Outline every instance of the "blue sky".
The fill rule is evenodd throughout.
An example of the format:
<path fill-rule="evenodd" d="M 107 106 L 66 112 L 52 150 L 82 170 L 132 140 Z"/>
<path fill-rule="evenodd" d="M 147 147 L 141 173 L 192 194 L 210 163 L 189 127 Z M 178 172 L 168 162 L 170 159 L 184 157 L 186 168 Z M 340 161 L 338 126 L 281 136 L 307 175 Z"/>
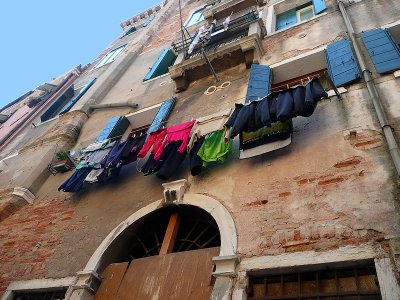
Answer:
<path fill-rule="evenodd" d="M 105 1 L 83 0 L 53 1 L 47 0 L 27 1 L 16 0 L 12 1 L 2 1 L 0 8 L 0 22 L 1 44 L 0 50 L 1 64 L 0 84 L 1 90 L 0 107 L 14 100 L 28 91 L 34 89 L 39 85 L 52 79 L 80 64 L 85 65 L 94 59 L 105 47 L 122 33 L 121 22 L 161 2 L 161 0 L 132 1 L 122 0 Z"/>

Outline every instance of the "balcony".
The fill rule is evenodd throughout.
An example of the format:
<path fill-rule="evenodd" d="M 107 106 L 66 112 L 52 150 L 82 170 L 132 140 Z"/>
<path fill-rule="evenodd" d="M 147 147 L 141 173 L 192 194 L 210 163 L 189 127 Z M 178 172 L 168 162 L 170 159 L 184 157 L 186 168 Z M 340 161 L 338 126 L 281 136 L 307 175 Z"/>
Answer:
<path fill-rule="evenodd" d="M 209 42 L 205 45 L 198 44 L 190 55 L 187 51 L 192 40 L 190 38 L 173 42 L 172 47 L 175 52 L 179 54 L 174 66 L 169 68 L 169 72 L 176 85 L 176 90 L 181 91 L 185 90 L 190 82 L 211 75 L 211 72 L 203 55 L 204 50 L 215 71 L 219 72 L 238 65 L 244 62 L 248 68 L 253 63 L 258 63 L 264 52 L 261 44 L 261 40 L 265 34 L 265 28 L 256 7 L 251 7 L 230 16 L 232 17 L 227 30 L 224 30 L 223 23 L 225 18 L 217 20 L 216 28 Z"/>
<path fill-rule="evenodd" d="M 262 0 L 255 0 L 257 1 L 251 0 L 214 0 L 209 2 L 210 6 L 203 12 L 204 17 L 210 22 L 214 19 L 220 19 L 225 18 L 233 12 L 234 13 L 247 9 L 250 7 L 254 6 L 255 2 L 259 5 L 262 5 L 264 1 Z"/>

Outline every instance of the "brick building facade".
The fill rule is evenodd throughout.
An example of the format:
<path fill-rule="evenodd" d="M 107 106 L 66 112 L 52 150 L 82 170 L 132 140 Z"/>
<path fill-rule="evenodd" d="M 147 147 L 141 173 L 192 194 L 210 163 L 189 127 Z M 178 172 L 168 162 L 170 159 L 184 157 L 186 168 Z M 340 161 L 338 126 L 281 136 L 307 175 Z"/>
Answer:
<path fill-rule="evenodd" d="M 168 0 L 120 24 L 124 32 L 90 64 L 70 71 L 46 85 L 39 87 L 0 112 L 8 117 L 0 127 L 0 294 L 1 299 L 61 299 L 314 299 L 400 299 L 400 238 L 398 177 L 400 170 L 399 140 L 400 48 L 400 2 L 379 0 L 314 0 L 250 1 L 246 0 L 194 1 Z M 268 137 L 256 135 L 256 144 L 246 147 L 246 136 L 253 136 L 244 130 L 232 140 L 232 149 L 229 156 L 204 168 L 198 176 L 191 175 L 189 154 L 167 179 L 159 179 L 154 173 L 144 177 L 141 172 L 149 156 L 118 168 L 119 175 L 109 180 L 92 184 L 86 183 L 78 193 L 58 191 L 59 186 L 80 168 L 76 165 L 65 172 L 88 146 L 107 137 L 111 142 L 147 136 L 153 126 L 162 129 L 228 110 L 230 115 L 237 104 L 263 100 L 271 92 L 280 95 L 317 77 L 328 94 L 308 116 L 279 119 L 287 126 L 284 137 L 272 127 L 261 126 Z M 68 153 L 70 162 L 58 167 L 56 153 Z"/>

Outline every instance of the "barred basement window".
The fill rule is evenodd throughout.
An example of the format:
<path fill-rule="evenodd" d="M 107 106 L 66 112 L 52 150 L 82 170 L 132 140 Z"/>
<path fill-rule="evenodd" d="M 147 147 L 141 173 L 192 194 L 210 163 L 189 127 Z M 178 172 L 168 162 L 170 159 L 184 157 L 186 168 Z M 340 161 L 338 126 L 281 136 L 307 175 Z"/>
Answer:
<path fill-rule="evenodd" d="M 66 291 L 67 293 L 67 288 L 64 288 L 55 290 L 47 291 L 35 291 L 25 292 L 27 291 L 22 292 L 14 291 L 13 294 L 14 295 L 13 300 L 60 300 L 65 299 Z"/>
<path fill-rule="evenodd" d="M 249 300 L 261 299 L 268 300 L 289 299 L 328 300 L 338 299 L 355 300 L 371 300 L 382 299 L 380 291 L 374 263 L 372 261 L 353 267 L 339 267 L 335 268 L 330 266 L 321 267 L 319 271 L 303 271 L 292 273 L 274 274 L 263 276 L 250 276 Z"/>

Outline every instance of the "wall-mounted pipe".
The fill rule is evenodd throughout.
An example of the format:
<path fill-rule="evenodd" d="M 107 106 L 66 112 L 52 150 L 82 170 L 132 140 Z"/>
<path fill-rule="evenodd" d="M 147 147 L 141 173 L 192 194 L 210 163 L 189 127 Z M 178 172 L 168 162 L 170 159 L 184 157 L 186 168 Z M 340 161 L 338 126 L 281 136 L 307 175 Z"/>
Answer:
<path fill-rule="evenodd" d="M 394 164 L 397 171 L 398 176 L 400 176 L 400 152 L 399 147 L 393 133 L 393 129 L 389 122 L 382 102 L 378 92 L 371 75 L 371 72 L 367 69 L 365 61 L 362 55 L 360 47 L 355 37 L 355 33 L 352 24 L 348 15 L 344 4 L 341 0 L 337 0 L 338 5 L 345 23 L 351 42 L 355 51 L 356 57 L 359 65 L 362 71 L 363 78 L 366 83 L 367 88 L 370 96 L 372 100 L 379 122 L 382 129 L 387 142 L 388 147 Z"/>
<path fill-rule="evenodd" d="M 90 113 L 94 111 L 95 110 L 106 109 L 121 108 L 123 107 L 138 108 L 138 104 L 133 102 L 128 101 L 126 102 L 113 103 L 105 104 L 94 104 L 90 105 L 89 110 Z"/>

